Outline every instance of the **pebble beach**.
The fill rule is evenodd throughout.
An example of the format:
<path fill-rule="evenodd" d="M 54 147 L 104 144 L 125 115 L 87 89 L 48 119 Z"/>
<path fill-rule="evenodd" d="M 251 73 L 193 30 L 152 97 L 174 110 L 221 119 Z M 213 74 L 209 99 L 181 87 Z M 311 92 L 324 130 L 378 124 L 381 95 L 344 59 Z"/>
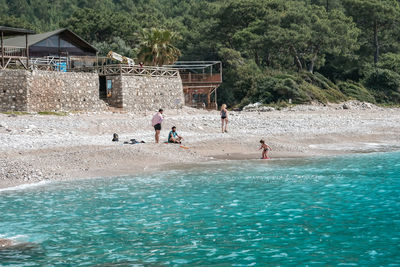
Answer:
<path fill-rule="evenodd" d="M 219 112 L 194 109 L 186 107 L 179 110 L 164 110 L 165 117 L 160 139 L 165 142 L 171 126 L 176 126 L 178 133 L 184 137 L 184 144 L 189 150 L 173 144 L 154 144 L 154 131 L 151 125 L 151 119 L 155 112 L 126 113 L 112 112 L 90 113 L 69 113 L 64 116 L 31 114 L 22 115 L 8 114 L 0 114 L 0 188 L 4 188 L 43 181 L 76 179 L 98 177 L 113 177 L 174 168 L 210 161 L 256 159 L 260 158 L 259 141 L 262 137 L 273 149 L 270 154 L 272 160 L 291 157 L 315 157 L 335 155 L 345 153 L 387 151 L 400 149 L 400 108 L 382 108 L 366 103 L 352 101 L 341 104 L 321 105 L 300 105 L 279 110 L 252 105 L 241 111 L 229 111 L 228 133 L 221 133 Z M 119 142 L 111 142 L 113 133 L 119 134 Z M 130 144 L 131 139 L 146 142 L 141 144 Z"/>

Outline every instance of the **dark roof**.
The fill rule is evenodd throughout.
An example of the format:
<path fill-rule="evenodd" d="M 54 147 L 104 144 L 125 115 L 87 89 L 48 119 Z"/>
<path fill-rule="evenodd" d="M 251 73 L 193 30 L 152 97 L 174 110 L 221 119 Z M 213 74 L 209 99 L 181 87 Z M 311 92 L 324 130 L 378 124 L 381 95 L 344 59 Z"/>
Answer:
<path fill-rule="evenodd" d="M 92 51 L 97 52 L 97 49 L 91 45 L 79 36 L 73 32 L 68 29 L 64 28 L 53 31 L 39 34 L 29 35 L 28 42 L 28 46 L 31 46 L 44 40 L 52 36 L 57 34 L 61 34 L 69 39 L 73 40 L 82 47 Z M 5 47 L 6 46 L 25 47 L 25 36 L 16 36 L 18 37 L 9 38 L 4 40 Z"/>
<path fill-rule="evenodd" d="M 21 28 L 17 28 L 4 26 L 0 26 L 0 32 L 3 32 L 4 36 L 9 36 L 25 34 L 32 34 L 36 33 L 34 31 Z"/>

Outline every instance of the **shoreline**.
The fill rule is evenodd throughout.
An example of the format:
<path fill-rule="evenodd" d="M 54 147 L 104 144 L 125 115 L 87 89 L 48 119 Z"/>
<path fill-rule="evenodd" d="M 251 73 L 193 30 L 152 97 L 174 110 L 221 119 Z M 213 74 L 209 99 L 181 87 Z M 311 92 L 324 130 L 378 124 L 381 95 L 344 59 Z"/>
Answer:
<path fill-rule="evenodd" d="M 67 179 L 48 179 L 39 181 L 8 185 L 4 187 L 0 183 L 0 194 L 3 192 L 24 190 L 24 189 L 42 186 L 45 186 L 54 182 L 61 182 L 85 180 L 98 179 L 112 179 L 130 177 L 134 176 L 158 173 L 159 172 L 176 171 L 186 170 L 210 164 L 219 164 L 234 163 L 238 161 L 259 161 L 257 162 L 265 161 L 260 158 L 255 157 L 251 154 L 233 154 L 229 156 L 217 155 L 216 156 L 204 161 L 179 164 L 175 163 L 174 164 L 164 163 L 157 168 L 154 168 L 150 170 L 145 170 L 127 173 L 118 171 L 119 172 L 111 172 L 107 175 L 101 176 L 83 176 L 71 177 Z M 271 158 L 265 162 L 271 161 L 275 162 L 277 161 L 298 159 L 325 158 L 343 156 L 366 154 L 398 152 L 400 151 L 400 147 L 396 149 L 373 151 L 366 152 L 365 150 L 353 151 L 341 151 L 338 153 L 331 153 L 303 155 L 298 154 L 294 155 L 289 154 Z"/>
<path fill-rule="evenodd" d="M 230 112 L 229 133 L 220 133 L 219 115 L 217 111 L 194 110 L 190 108 L 168 111 L 161 134 L 162 141 L 172 125 L 176 125 L 180 134 L 185 138 L 184 144 L 190 149 L 183 149 L 176 145 L 154 143 L 154 131 L 150 126 L 151 112 L 137 114 L 129 113 L 71 114 L 63 117 L 31 115 L 15 116 L 0 114 L 0 188 L 6 188 L 48 180 L 55 181 L 136 175 L 173 168 L 180 165 L 187 166 L 205 162 L 260 159 L 261 153 L 258 149 L 260 139 L 264 138 L 273 149 L 270 153 L 271 158 L 305 158 L 380 151 L 389 151 L 400 149 L 400 109 L 348 110 L 324 109 L 318 110 L 277 111 L 269 112 Z M 145 141 L 145 144 L 122 144 L 132 138 Z M 120 142 L 111 142 L 113 132 L 119 133 Z"/>

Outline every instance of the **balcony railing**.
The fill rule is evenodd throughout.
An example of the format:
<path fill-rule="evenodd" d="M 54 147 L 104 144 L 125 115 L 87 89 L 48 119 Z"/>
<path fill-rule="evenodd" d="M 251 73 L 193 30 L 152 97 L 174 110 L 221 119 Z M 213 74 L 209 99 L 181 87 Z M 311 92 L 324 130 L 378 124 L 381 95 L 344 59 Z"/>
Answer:
<path fill-rule="evenodd" d="M 220 83 L 222 82 L 222 78 L 220 74 L 201 74 L 185 73 L 181 73 L 181 78 L 183 83 Z"/>
<path fill-rule="evenodd" d="M 9 46 L 5 46 L 4 49 L 4 54 L 3 56 L 2 52 L 0 48 L 0 57 L 11 58 L 15 58 L 26 57 L 26 48 Z"/>
<path fill-rule="evenodd" d="M 137 76 L 160 77 L 179 77 L 179 70 L 171 68 L 160 67 L 146 66 L 138 66 L 140 65 L 131 66 L 120 64 L 110 64 L 108 65 L 97 66 L 89 67 L 85 67 L 70 69 L 67 71 L 80 72 L 96 72 L 100 75 L 118 75 Z"/>

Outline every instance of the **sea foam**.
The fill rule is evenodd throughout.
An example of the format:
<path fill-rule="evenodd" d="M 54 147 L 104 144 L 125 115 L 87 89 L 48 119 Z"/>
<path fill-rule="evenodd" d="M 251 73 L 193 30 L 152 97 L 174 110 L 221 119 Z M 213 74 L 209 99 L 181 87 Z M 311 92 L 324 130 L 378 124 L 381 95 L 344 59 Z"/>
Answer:
<path fill-rule="evenodd" d="M 5 188 L 0 189 L 0 193 L 3 192 L 8 191 L 12 191 L 23 190 L 36 187 L 45 185 L 51 183 L 51 181 L 41 181 L 36 183 L 22 184 L 17 186 Z"/>

